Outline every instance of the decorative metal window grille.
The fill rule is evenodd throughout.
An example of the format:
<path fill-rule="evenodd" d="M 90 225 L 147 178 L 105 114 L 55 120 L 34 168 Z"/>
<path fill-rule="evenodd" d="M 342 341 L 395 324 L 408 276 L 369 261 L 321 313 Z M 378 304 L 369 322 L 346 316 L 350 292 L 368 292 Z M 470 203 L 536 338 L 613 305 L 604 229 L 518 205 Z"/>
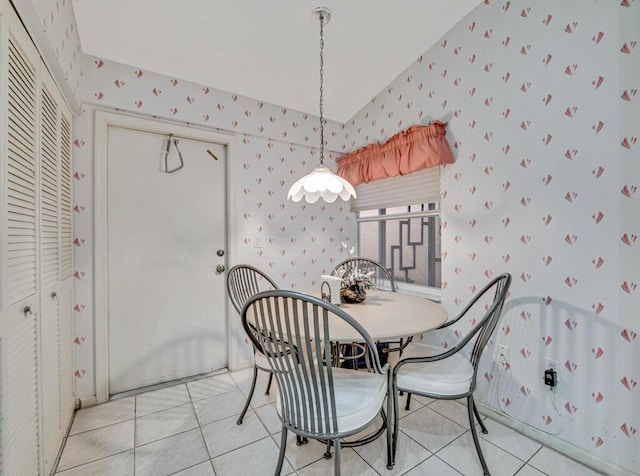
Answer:
<path fill-rule="evenodd" d="M 388 269 L 397 283 L 405 282 L 413 285 L 439 289 L 441 285 L 441 262 L 440 211 L 437 203 L 423 204 L 361 211 L 357 214 L 359 255 L 375 259 Z"/>

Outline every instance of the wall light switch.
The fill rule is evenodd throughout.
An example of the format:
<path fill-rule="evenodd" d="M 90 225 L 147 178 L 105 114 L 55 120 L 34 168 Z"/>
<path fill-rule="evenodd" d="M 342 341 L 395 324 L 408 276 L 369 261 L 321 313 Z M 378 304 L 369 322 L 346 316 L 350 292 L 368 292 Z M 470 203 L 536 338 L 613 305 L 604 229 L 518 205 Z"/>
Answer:
<path fill-rule="evenodd" d="M 262 236 L 260 235 L 255 235 L 254 238 L 254 248 L 262 248 Z"/>

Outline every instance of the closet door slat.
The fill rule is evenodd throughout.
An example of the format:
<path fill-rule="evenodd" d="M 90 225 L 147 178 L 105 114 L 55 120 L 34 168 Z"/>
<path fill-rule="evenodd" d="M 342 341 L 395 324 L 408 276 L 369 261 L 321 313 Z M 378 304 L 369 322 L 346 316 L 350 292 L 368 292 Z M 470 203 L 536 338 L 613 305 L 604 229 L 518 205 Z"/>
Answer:
<path fill-rule="evenodd" d="M 27 130 L 17 127 L 8 127 L 8 144 L 20 144 L 24 147 L 9 148 L 7 160 L 6 202 L 7 206 L 8 235 L 7 239 L 9 246 L 17 240 L 24 244 L 24 238 L 28 236 L 29 249 L 28 260 L 23 256 L 16 256 L 8 249 L 7 258 L 8 272 L 7 278 L 8 290 L 7 295 L 8 303 L 12 304 L 28 297 L 36 292 L 36 217 L 29 212 L 36 209 L 36 165 L 35 160 L 36 128 L 36 76 L 35 67 L 29 64 L 11 38 L 9 42 L 8 109 L 8 124 L 25 123 L 31 124 L 31 129 Z M 29 98 L 16 93 L 18 86 L 29 94 Z M 16 175 L 15 170 L 25 171 Z"/>
<path fill-rule="evenodd" d="M 60 273 L 60 279 L 64 280 L 72 276 L 72 256 L 73 252 L 72 245 L 72 150 L 71 121 L 63 114 L 61 120 L 60 175 L 60 232 L 61 250 Z"/>

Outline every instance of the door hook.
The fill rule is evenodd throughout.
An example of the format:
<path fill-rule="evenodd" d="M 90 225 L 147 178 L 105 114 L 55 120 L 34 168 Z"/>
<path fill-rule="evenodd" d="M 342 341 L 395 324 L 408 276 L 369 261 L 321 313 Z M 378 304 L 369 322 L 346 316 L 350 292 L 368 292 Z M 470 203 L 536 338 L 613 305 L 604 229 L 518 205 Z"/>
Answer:
<path fill-rule="evenodd" d="M 165 168 L 164 172 L 170 174 L 175 172 L 181 169 L 184 165 L 183 158 L 178 146 L 179 141 L 177 139 L 173 139 L 173 143 L 178 153 L 178 157 L 180 162 L 180 165 L 173 169 L 168 169 L 168 157 L 172 140 L 173 134 L 169 134 L 169 135 L 166 141 L 166 145 L 165 154 L 164 158 Z"/>

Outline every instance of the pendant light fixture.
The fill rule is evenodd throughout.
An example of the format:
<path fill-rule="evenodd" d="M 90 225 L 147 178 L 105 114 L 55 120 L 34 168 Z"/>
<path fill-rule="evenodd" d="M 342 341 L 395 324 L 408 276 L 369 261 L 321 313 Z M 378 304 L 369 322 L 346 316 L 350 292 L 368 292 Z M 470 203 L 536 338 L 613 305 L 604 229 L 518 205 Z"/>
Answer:
<path fill-rule="evenodd" d="M 319 102 L 320 122 L 320 163 L 307 175 L 295 182 L 291 187 L 288 194 L 288 198 L 297 203 L 303 198 L 309 203 L 314 203 L 321 197 L 326 203 L 332 203 L 339 197 L 347 202 L 352 196 L 356 197 L 355 189 L 349 182 L 332 172 L 324 163 L 324 134 L 323 101 L 323 79 L 324 67 L 323 52 L 324 48 L 323 27 L 330 21 L 330 11 L 325 7 L 318 7 L 313 11 L 312 16 L 320 25 L 320 98 Z"/>

